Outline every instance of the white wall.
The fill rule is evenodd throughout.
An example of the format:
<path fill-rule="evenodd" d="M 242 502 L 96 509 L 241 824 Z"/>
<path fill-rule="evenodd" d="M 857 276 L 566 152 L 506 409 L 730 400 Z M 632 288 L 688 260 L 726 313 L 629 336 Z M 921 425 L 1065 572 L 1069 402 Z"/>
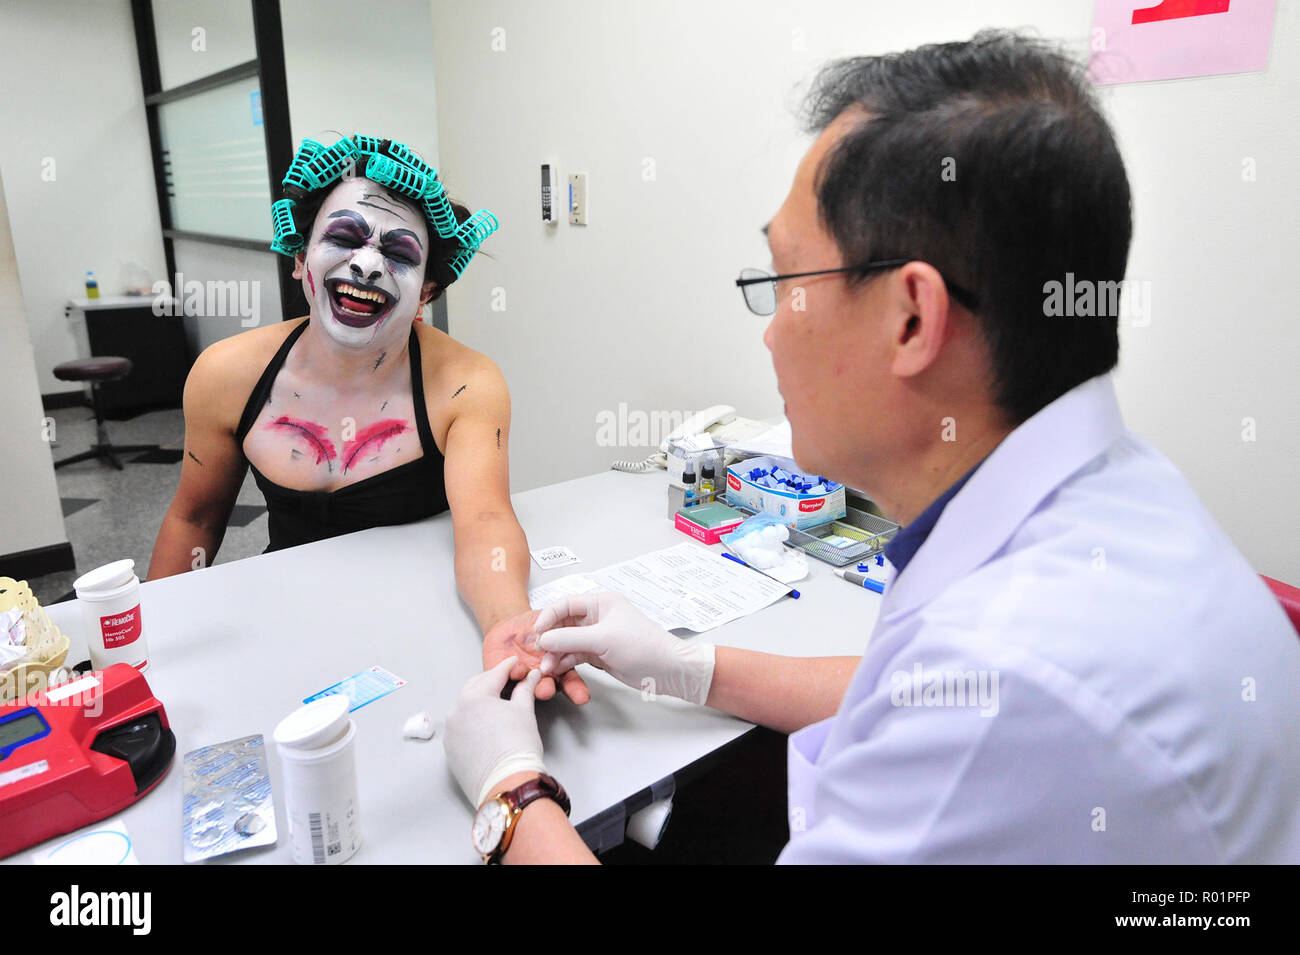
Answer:
<path fill-rule="evenodd" d="M 434 26 L 427 0 L 387 0 L 375 6 L 358 5 L 354 0 L 280 0 L 292 137 L 295 148 L 305 137 L 329 143 L 337 137 L 325 133 L 328 129 L 347 135 L 358 133 L 387 137 L 406 143 L 432 165 L 437 163 L 437 130 L 433 64 L 429 38 Z"/>
<path fill-rule="evenodd" d="M 514 398 L 512 480 L 516 490 L 591 472 L 631 453 L 596 445 L 596 415 L 625 403 L 644 412 L 696 409 L 723 401 L 756 418 L 781 411 L 768 355 L 760 340 L 765 321 L 747 313 L 731 281 L 743 265 L 768 265 L 759 228 L 778 207 L 805 146 L 792 114 L 800 87 L 828 57 L 899 50 L 925 42 L 964 39 L 983 26 L 1026 27 L 1085 51 L 1091 25 L 1092 2 L 922 0 L 901 4 L 856 0 L 615 3 L 432 0 L 442 169 L 450 190 L 470 204 L 492 208 L 504 225 L 486 246 L 496 261 L 477 260 L 449 294 L 451 334 L 494 357 L 505 371 Z M 1300 455 L 1300 387 L 1291 365 L 1300 351 L 1288 266 L 1300 256 L 1294 158 L 1300 151 L 1296 4 L 1280 4 L 1269 70 L 1261 74 L 1148 83 L 1104 91 L 1132 179 L 1137 225 L 1129 275 L 1152 282 L 1151 324 L 1125 330 L 1118 390 L 1131 427 L 1150 438 L 1178 464 L 1243 551 L 1262 572 L 1300 582 L 1300 512 L 1289 501 Z M 538 220 L 538 164 L 548 160 L 590 174 L 590 227 L 546 226 Z M 681 350 L 706 338 L 728 348 L 725 359 Z M 1258 181 L 1241 182 L 1241 158 L 1256 158 Z M 1242 417 L 1256 418 L 1258 441 L 1241 441 Z M 492 310 L 494 289 L 505 290 L 505 311 Z M 654 160 L 654 180 L 643 179 L 646 159 Z"/>
<path fill-rule="evenodd" d="M 1112 90 L 1113 117 L 1134 192 L 1135 232 L 1128 276 L 1151 281 L 1151 325 L 1127 329 L 1122 339 L 1118 389 L 1128 426 L 1152 441 L 1179 466 L 1221 525 L 1259 571 L 1300 585 L 1300 511 L 1293 498 L 1300 481 L 1300 334 L 1294 291 L 1295 262 L 1300 258 L 1300 189 L 1295 175 L 1300 152 L 1300 3 L 1282 1 L 1279 5 L 1267 72 L 1128 85 Z M 1256 181 L 1243 181 L 1243 160 L 1254 159 Z M 1242 439 L 1251 418 L 1256 440 Z"/>
<path fill-rule="evenodd" d="M 4 434 L 0 464 L 0 556 L 60 544 L 67 541 L 40 396 L 36 385 L 37 375 L 23 307 L 22 291 L 11 235 L 5 184 L 0 174 L 0 434 Z"/>
<path fill-rule="evenodd" d="M 0 164 L 7 186 L 14 242 L 41 393 L 76 390 L 52 376 L 53 365 L 88 354 L 81 320 L 64 318 L 64 302 L 84 296 L 85 270 L 94 270 L 103 295 L 123 292 L 122 268 L 129 260 L 141 263 L 154 277 L 162 278 L 166 270 L 135 42 L 128 0 L 75 0 L 54 4 L 41 0 L 6 0 L 0 15 L 0 130 Z M 53 161 L 53 180 L 42 176 Z"/>

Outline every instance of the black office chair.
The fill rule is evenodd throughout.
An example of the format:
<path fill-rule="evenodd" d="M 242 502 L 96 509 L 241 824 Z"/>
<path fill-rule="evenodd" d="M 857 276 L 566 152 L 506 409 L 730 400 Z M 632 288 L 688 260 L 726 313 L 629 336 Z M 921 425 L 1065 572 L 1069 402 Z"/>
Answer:
<path fill-rule="evenodd" d="M 64 362 L 54 367 L 53 374 L 61 381 L 90 382 L 93 406 L 97 428 L 97 440 L 89 450 L 55 462 L 55 468 L 93 458 L 98 458 L 109 463 L 118 470 L 123 470 L 123 465 L 117 455 L 136 452 L 145 452 L 159 449 L 159 445 L 115 445 L 111 443 L 106 429 L 99 387 L 100 383 L 119 380 L 129 375 L 133 367 L 130 359 L 116 356 L 102 356 Z"/>

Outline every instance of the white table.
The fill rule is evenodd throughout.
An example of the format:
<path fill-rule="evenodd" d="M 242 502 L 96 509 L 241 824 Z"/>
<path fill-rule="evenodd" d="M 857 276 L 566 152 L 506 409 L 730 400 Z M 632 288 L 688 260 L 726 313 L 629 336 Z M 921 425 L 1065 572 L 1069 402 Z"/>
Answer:
<path fill-rule="evenodd" d="M 181 761 L 185 751 L 253 733 L 265 734 L 275 795 L 279 844 L 224 857 L 242 863 L 291 863 L 272 729 L 303 698 L 378 663 L 410 682 L 351 714 L 358 728 L 357 762 L 364 843 L 353 861 L 363 863 L 478 863 L 469 838 L 472 811 L 445 765 L 442 742 L 402 740 L 401 727 L 408 716 L 422 709 L 441 720 L 468 677 L 481 670 L 481 639 L 475 621 L 454 587 L 452 522 L 447 514 L 418 523 L 370 530 L 143 584 L 142 611 L 152 662 L 146 678 L 163 705 L 178 742 L 175 763 L 159 787 L 122 814 L 142 863 L 181 863 Z M 724 714 L 661 697 L 651 701 L 591 667 L 582 667 L 593 698 L 581 708 L 561 699 L 537 705 L 547 767 L 572 796 L 572 818 L 589 842 L 599 844 L 602 822 L 649 801 L 649 788 L 749 731 L 753 724 Z M 543 572 L 532 562 L 529 589 L 558 576 L 597 568 L 687 540 L 667 519 L 664 472 L 640 475 L 606 472 L 514 495 L 513 503 L 532 549 L 565 544 L 583 562 Z M 797 656 L 861 654 L 882 598 L 834 577 L 826 565 L 810 559 L 811 576 L 797 584 L 802 599 L 783 598 L 771 607 L 692 639 Z M 51 617 L 73 640 L 70 662 L 87 658 L 77 604 L 71 601 L 48 608 Z M 6 861 L 29 862 L 32 848 Z"/>

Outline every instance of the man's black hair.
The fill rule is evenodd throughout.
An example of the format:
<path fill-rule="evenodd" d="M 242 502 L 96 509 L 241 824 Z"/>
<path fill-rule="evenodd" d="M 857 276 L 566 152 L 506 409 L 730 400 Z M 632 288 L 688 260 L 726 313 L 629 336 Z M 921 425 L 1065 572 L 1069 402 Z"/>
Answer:
<path fill-rule="evenodd" d="M 949 283 L 973 294 L 978 319 L 992 355 L 996 402 L 1017 424 L 1081 382 L 1112 369 L 1118 361 L 1118 314 L 1071 317 L 1046 314 L 1046 282 L 1119 282 L 1124 278 L 1131 235 L 1131 201 L 1126 173 L 1111 130 L 1101 112 L 1083 66 L 1051 44 L 1013 33 L 985 30 L 966 42 L 935 44 L 889 55 L 849 58 L 830 63 L 818 74 L 805 104 L 807 131 L 818 133 L 847 109 L 860 107 L 864 118 L 831 149 L 818 172 L 815 186 L 821 218 L 849 265 L 891 258 L 911 258 L 932 264 Z"/>

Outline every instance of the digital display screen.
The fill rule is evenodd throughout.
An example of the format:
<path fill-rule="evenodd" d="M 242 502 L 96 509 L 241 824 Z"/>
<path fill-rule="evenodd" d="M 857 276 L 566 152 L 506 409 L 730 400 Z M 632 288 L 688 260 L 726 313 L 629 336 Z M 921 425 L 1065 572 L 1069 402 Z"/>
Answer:
<path fill-rule="evenodd" d="M 33 712 L 26 715 L 0 725 L 0 748 L 5 748 L 38 735 L 44 733 L 47 727 L 39 715 Z"/>

